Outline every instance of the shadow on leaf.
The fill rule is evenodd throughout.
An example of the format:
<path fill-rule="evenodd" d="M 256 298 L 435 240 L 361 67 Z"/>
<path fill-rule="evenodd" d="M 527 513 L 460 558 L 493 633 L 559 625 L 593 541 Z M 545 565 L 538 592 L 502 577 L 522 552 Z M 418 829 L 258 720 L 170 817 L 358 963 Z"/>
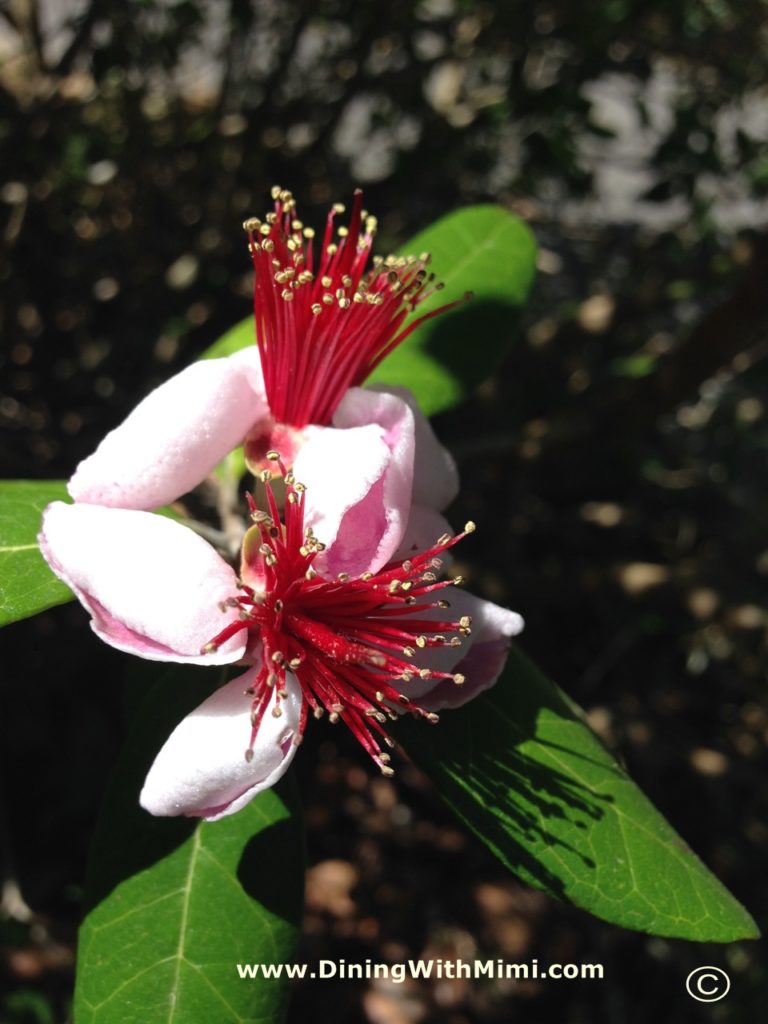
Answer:
<path fill-rule="evenodd" d="M 287 921 L 300 921 L 303 902 L 303 891 L 301 886 L 291 888 L 281 885 L 275 885 L 275 880 L 285 871 L 285 852 L 293 842 L 296 823 L 288 817 L 274 823 L 256 833 L 246 844 L 241 855 L 237 869 L 237 877 L 245 893 L 273 914 Z M 290 773 L 276 787 L 279 793 L 289 786 L 293 790 L 295 786 L 294 776 Z"/>
<path fill-rule="evenodd" d="M 477 297 L 470 299 L 446 316 L 438 317 L 433 321 L 423 350 L 437 362 L 445 366 L 460 383 L 463 391 L 467 394 L 493 372 L 502 361 L 518 328 L 521 308 L 511 302 Z"/>
<path fill-rule="evenodd" d="M 580 734 L 586 729 L 550 683 L 542 678 L 519 652 L 512 651 L 507 671 L 496 687 L 456 711 L 444 712 L 436 729 L 425 729 L 421 722 L 402 721 L 397 734 L 410 756 L 435 784 L 442 798 L 513 872 L 557 898 L 567 899 L 565 881 L 542 862 L 553 849 L 561 851 L 582 877 L 598 868 L 590 848 L 589 833 L 606 813 L 614 799 L 582 781 L 573 765 L 583 763 L 612 774 L 611 765 L 592 756 L 585 747 L 552 742 L 541 737 L 542 714 L 578 727 Z"/>

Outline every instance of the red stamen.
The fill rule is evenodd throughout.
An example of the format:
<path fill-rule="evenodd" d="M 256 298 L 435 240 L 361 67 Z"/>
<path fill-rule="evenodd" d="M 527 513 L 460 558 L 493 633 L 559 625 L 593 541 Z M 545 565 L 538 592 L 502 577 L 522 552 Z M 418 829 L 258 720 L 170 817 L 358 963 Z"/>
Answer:
<path fill-rule="evenodd" d="M 303 703 L 296 743 L 301 740 L 310 708 L 318 715 L 327 710 L 332 721 L 343 720 L 385 774 L 393 772 L 379 741 L 393 745 L 383 725 L 405 706 L 412 714 L 436 722 L 438 717 L 407 697 L 408 682 L 416 678 L 465 682 L 460 674 L 419 667 L 419 651 L 440 646 L 457 646 L 470 631 L 470 618 L 425 617 L 425 611 L 448 608 L 446 600 L 432 599 L 433 592 L 451 586 L 456 580 L 436 580 L 434 569 L 440 566 L 438 556 L 475 528 L 470 522 L 458 536 L 443 535 L 430 549 L 389 565 L 379 573 L 366 573 L 356 578 L 326 578 L 312 567 L 323 546 L 304 525 L 304 491 L 273 451 L 267 457 L 277 463 L 287 491 L 282 522 L 267 471 L 263 475 L 269 512 L 259 511 L 249 496 L 254 536 L 247 541 L 248 552 L 258 548 L 260 586 L 242 586 L 243 593 L 229 601 L 240 608 L 240 619 L 223 630 L 202 649 L 209 653 L 245 626 L 251 635 L 250 647 L 261 646 L 261 664 L 249 693 L 253 694 L 251 741 L 245 756 L 252 756 L 253 745 L 273 690 L 278 691 L 273 712 L 279 714 L 288 671 L 293 674 L 301 687 Z"/>
<path fill-rule="evenodd" d="M 366 272 L 377 224 L 362 208 L 362 191 L 355 191 L 349 225 L 334 230 L 334 217 L 345 209 L 337 204 L 328 214 L 321 251 L 316 254 L 313 247 L 314 232 L 296 219 L 296 204 L 291 193 L 276 187 L 271 191 L 276 207 L 263 223 L 254 217 L 244 223 L 256 273 L 254 297 L 255 329 L 271 413 L 277 422 L 301 429 L 309 424 L 328 425 L 347 388 L 362 384 L 379 363 L 422 323 L 464 301 L 452 302 L 405 323 L 410 314 L 439 288 L 425 269 L 429 256 L 373 258 L 373 267 Z"/>

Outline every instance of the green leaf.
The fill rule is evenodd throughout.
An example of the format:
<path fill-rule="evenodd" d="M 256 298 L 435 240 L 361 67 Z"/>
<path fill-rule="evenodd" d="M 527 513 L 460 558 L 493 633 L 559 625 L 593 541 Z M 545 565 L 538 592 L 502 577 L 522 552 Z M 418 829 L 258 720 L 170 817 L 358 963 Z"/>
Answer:
<path fill-rule="evenodd" d="M 527 298 L 535 275 L 536 245 L 530 230 L 518 219 L 496 205 L 480 205 L 461 209 L 444 217 L 405 244 L 400 251 L 403 255 L 431 252 L 431 269 L 444 288 L 418 306 L 418 316 L 472 293 L 475 297 L 450 312 L 428 321 L 411 334 L 371 375 L 369 382 L 408 387 L 414 392 L 427 416 L 457 404 L 497 367 L 514 335 L 520 310 Z M 228 331 L 203 354 L 203 358 L 223 357 L 255 342 L 253 320 L 250 316 Z"/>
<path fill-rule="evenodd" d="M 658 935 L 702 941 L 725 942 L 758 936 L 756 925 L 748 913 L 716 879 L 628 777 L 587 726 L 580 711 L 518 650 L 514 648 L 500 683 L 459 710 L 442 714 L 440 724 L 432 729 L 411 720 L 400 724 L 400 737 L 411 757 L 429 776 L 446 802 L 511 871 L 533 886 L 617 925 Z"/>
<path fill-rule="evenodd" d="M 152 817 L 139 806 L 138 797 L 147 769 L 174 725 L 223 681 L 222 671 L 176 666 L 166 669 L 140 701 L 130 680 L 133 728 L 112 779 L 92 845 L 86 896 L 88 912 L 80 931 L 75 1016 L 78 1024 L 192 1024 L 202 1021 L 277 1023 L 283 1019 L 288 997 L 287 980 L 240 980 L 236 964 L 254 962 L 279 963 L 292 961 L 298 933 L 303 885 L 303 840 L 295 787 L 289 775 L 238 813 L 214 823 Z"/>
<path fill-rule="evenodd" d="M 31 616 L 48 608 L 71 600 L 73 595 L 69 588 L 53 574 L 40 553 L 37 542 L 42 511 L 49 502 L 56 500 L 69 500 L 64 481 L 0 481 L 0 626 Z"/>
<path fill-rule="evenodd" d="M 419 315 L 460 298 L 470 290 L 474 297 L 449 313 L 433 318 L 422 325 L 379 366 L 368 382 L 405 386 L 414 391 L 425 414 L 430 415 L 459 403 L 497 367 L 514 335 L 520 310 L 527 299 L 535 274 L 536 242 L 525 224 L 499 206 L 481 205 L 458 210 L 444 217 L 409 241 L 401 250 L 402 254 L 430 252 L 432 272 L 446 286 L 418 307 Z"/>

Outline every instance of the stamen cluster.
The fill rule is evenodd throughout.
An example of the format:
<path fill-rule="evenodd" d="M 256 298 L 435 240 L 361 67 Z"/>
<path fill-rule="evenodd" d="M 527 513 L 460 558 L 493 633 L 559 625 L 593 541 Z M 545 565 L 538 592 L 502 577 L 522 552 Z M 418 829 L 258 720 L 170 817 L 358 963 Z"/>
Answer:
<path fill-rule="evenodd" d="M 286 674 L 291 671 L 298 681 L 304 698 L 296 743 L 302 738 L 310 709 L 317 718 L 328 712 L 331 722 L 343 721 L 385 774 L 392 774 L 389 755 L 380 747 L 394 745 L 383 726 L 404 710 L 435 723 L 439 717 L 406 696 L 409 682 L 416 678 L 452 681 L 461 686 L 463 675 L 421 667 L 416 662 L 418 651 L 441 646 L 459 646 L 472 627 L 468 616 L 451 619 L 448 600 L 434 597 L 462 579 L 439 579 L 442 553 L 475 528 L 470 522 L 458 536 L 443 535 L 429 550 L 390 564 L 377 573 L 326 578 L 312 566 L 324 547 L 304 523 L 304 488 L 285 467 L 275 451 L 267 457 L 278 464 L 285 487 L 286 499 L 282 521 L 268 470 L 263 472 L 268 510 L 259 510 L 250 497 L 252 524 L 244 543 L 243 561 L 250 580 L 260 579 L 258 587 L 241 583 L 241 595 L 231 598 L 228 606 L 240 608 L 240 617 L 209 642 L 203 651 L 211 652 L 245 626 L 251 635 L 249 649 L 262 652 L 255 680 L 247 692 L 252 698 L 252 732 L 245 758 L 253 757 L 253 745 L 266 710 L 275 694 L 272 714 L 279 717 L 286 692 Z"/>
<path fill-rule="evenodd" d="M 272 193 L 276 208 L 262 221 L 253 217 L 244 224 L 256 273 L 254 299 L 256 336 L 270 409 L 276 421 L 301 429 L 309 424 L 328 425 L 347 388 L 361 384 L 381 361 L 421 323 L 458 304 L 447 304 L 404 323 L 418 305 L 442 287 L 426 269 L 430 256 L 373 258 L 371 269 L 367 269 L 376 230 L 376 219 L 362 209 L 362 191 L 355 191 L 349 225 L 334 229 L 335 217 L 345 211 L 342 204 L 335 204 L 328 215 L 320 252 L 314 253 L 314 231 L 297 219 L 293 194 L 275 186 Z"/>

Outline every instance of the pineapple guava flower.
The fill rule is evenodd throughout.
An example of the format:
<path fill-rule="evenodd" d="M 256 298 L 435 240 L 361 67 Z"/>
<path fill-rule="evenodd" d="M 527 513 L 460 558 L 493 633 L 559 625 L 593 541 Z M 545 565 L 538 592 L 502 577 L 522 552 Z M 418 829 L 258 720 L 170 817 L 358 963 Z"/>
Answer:
<path fill-rule="evenodd" d="M 425 259 L 376 258 L 368 270 L 376 222 L 362 211 L 362 194 L 356 192 L 348 226 L 334 230 L 334 219 L 343 208 L 335 206 L 329 215 L 319 253 L 314 252 L 313 232 L 297 221 L 294 197 L 279 188 L 272 191 L 276 209 L 263 222 L 253 219 L 245 223 L 255 270 L 255 345 L 230 357 L 195 363 L 152 392 L 78 467 L 68 485 L 76 502 L 151 511 L 180 497 L 202 482 L 229 452 L 244 443 L 247 461 L 255 473 L 264 468 L 266 451 L 276 447 L 309 484 L 313 473 L 334 475 L 335 491 L 313 526 L 327 534 L 349 516 L 358 521 L 387 521 L 379 537 L 385 559 L 398 552 L 409 520 L 427 519 L 436 527 L 439 513 L 457 493 L 457 476 L 453 460 L 437 440 L 411 394 L 403 389 L 363 389 L 359 387 L 378 363 L 422 322 L 442 309 L 414 318 L 409 315 L 436 288 L 425 268 Z"/>
<path fill-rule="evenodd" d="M 239 577 L 201 537 L 174 521 L 142 511 L 55 502 L 45 512 L 39 543 L 45 558 L 91 613 L 93 629 L 109 644 L 151 660 L 245 665 L 245 672 L 219 689 L 176 727 L 150 768 L 140 800 L 152 814 L 197 816 L 213 820 L 234 812 L 278 779 L 290 763 L 311 714 L 346 724 L 384 774 L 391 774 L 387 722 L 406 712 L 435 722 L 440 708 L 457 706 L 494 684 L 503 667 L 511 637 L 523 627 L 519 615 L 456 589 L 457 580 L 441 578 L 442 555 L 475 526 L 454 537 L 446 535 L 394 562 L 380 552 L 384 520 L 372 526 L 354 518 L 321 543 L 310 523 L 335 486 L 327 477 L 308 490 L 272 451 L 265 457 L 278 463 L 286 492 L 282 517 L 265 470 L 266 509 L 258 509 L 251 499 L 251 524 L 243 540 Z"/>

